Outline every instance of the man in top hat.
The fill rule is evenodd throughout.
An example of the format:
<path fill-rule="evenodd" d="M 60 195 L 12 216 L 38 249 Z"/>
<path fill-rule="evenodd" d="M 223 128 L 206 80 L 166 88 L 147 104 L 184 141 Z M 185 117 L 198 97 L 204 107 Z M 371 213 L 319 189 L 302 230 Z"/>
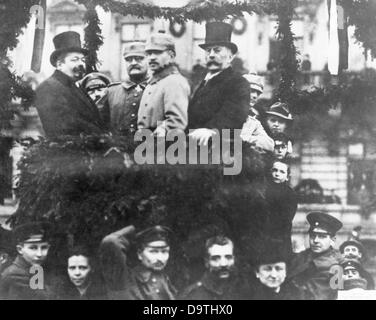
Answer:
<path fill-rule="evenodd" d="M 224 236 L 215 236 L 207 240 L 205 246 L 206 251 L 205 262 L 206 271 L 200 280 L 192 285 L 185 289 L 181 295 L 181 298 L 185 300 L 233 300 L 248 299 L 250 292 L 247 288 L 245 281 L 240 281 L 240 278 L 235 269 L 235 262 L 234 245 L 232 240 Z"/>
<path fill-rule="evenodd" d="M 104 132 L 103 126 L 97 106 L 81 88 L 75 83 L 82 79 L 85 73 L 85 55 L 87 55 L 87 50 L 81 48 L 80 36 L 77 32 L 69 31 L 57 35 L 53 40 L 56 50 L 50 55 L 50 62 L 56 69 L 52 76 L 43 82 L 36 90 L 36 96 L 35 105 L 38 111 L 45 133 L 48 138 L 55 138 L 63 135 L 100 134 Z"/>
<path fill-rule="evenodd" d="M 147 73 L 148 69 L 144 43 L 139 41 L 126 43 L 123 54 L 126 70 L 126 78 L 124 82 L 116 82 L 110 85 L 108 89 L 107 102 L 106 100 L 105 107 L 106 111 L 110 120 L 110 129 L 114 134 L 123 135 L 133 135 L 137 129 L 137 116 L 143 91 L 147 84 Z"/>
<path fill-rule="evenodd" d="M 321 300 L 328 300 L 336 298 L 336 288 L 331 287 L 331 282 L 334 276 L 331 272 L 331 266 L 340 264 L 343 259 L 339 252 L 333 248 L 336 234 L 342 227 L 342 223 L 337 219 L 328 214 L 320 212 L 312 212 L 308 214 L 307 219 L 310 225 L 309 234 L 309 243 L 310 247 L 304 251 L 297 254 L 293 257 L 288 275 L 288 279 L 304 292 L 304 299 Z"/>
<path fill-rule="evenodd" d="M 17 256 L 11 265 L 2 272 L 1 277 L 1 282 L 0 295 L 3 299 L 18 300 L 44 300 L 53 298 L 53 292 L 48 282 L 48 278 L 42 267 L 47 257 L 50 247 L 48 232 L 50 227 L 48 224 L 37 222 L 22 224 L 14 230 L 14 236 L 16 244 Z M 33 281 L 33 277 L 38 277 L 38 280 Z M 32 286 L 34 282 L 35 287 Z"/>
<path fill-rule="evenodd" d="M 102 241 L 100 248 L 100 259 L 109 299 L 120 300 L 175 300 L 176 292 L 165 272 L 165 268 L 169 260 L 170 248 L 170 235 L 171 231 L 166 227 L 162 226 L 155 226 L 144 230 L 136 234 L 134 226 L 129 226 L 120 230 L 105 237 Z M 138 263 L 135 267 L 131 268 L 128 259 L 132 238 L 135 242 Z"/>
<path fill-rule="evenodd" d="M 171 36 L 162 32 L 150 35 L 145 48 L 149 69 L 152 75 L 148 83 L 142 96 L 138 113 L 138 129 L 148 129 L 152 131 L 155 136 L 165 137 L 167 132 L 174 130 L 185 131 L 188 119 L 187 114 L 190 92 L 190 87 L 188 82 L 180 73 L 175 63 L 176 51 L 174 42 Z"/>
<path fill-rule="evenodd" d="M 233 70 L 231 64 L 238 50 L 237 46 L 231 41 L 232 27 L 230 24 L 219 22 L 212 22 L 206 24 L 206 38 L 205 43 L 199 46 L 205 50 L 206 65 L 208 72 L 204 80 L 194 94 L 188 109 L 190 135 L 193 139 L 197 140 L 199 144 L 206 145 L 211 137 L 213 137 L 216 133 L 214 129 L 220 130 L 225 129 L 241 129 L 247 118 L 250 98 L 250 89 L 247 80 Z"/>
<path fill-rule="evenodd" d="M 365 249 L 361 242 L 358 241 L 354 239 L 353 239 L 343 242 L 339 249 L 344 259 L 350 260 L 354 260 L 361 264 L 364 261 L 366 253 Z M 367 289 L 370 290 L 374 290 L 375 286 L 373 277 L 372 276 L 369 272 L 364 269 L 363 270 L 363 278 L 368 281 L 367 282 Z"/>

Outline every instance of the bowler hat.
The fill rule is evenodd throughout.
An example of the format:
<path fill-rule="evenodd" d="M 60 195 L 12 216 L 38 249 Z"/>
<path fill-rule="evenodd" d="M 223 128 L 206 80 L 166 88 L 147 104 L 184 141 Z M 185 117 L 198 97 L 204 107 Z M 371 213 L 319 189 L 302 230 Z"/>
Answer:
<path fill-rule="evenodd" d="M 293 120 L 293 118 L 289 110 L 288 104 L 280 102 L 276 102 L 270 107 L 268 111 L 266 111 L 266 114 L 271 115 L 273 115 L 282 118 L 286 120 Z"/>
<path fill-rule="evenodd" d="M 170 241 L 170 236 L 172 232 L 169 228 L 164 226 L 157 225 L 155 226 L 144 229 L 136 234 L 136 240 L 139 246 L 140 245 L 144 245 L 152 242 L 159 241 L 165 241 L 168 245 Z"/>
<path fill-rule="evenodd" d="M 49 239 L 49 237 L 51 226 L 49 223 L 43 222 L 29 222 L 31 223 L 26 223 L 19 226 L 14 229 L 14 237 L 17 243 L 30 243 L 47 242 Z"/>
<path fill-rule="evenodd" d="M 93 72 L 85 76 L 81 81 L 81 85 L 86 91 L 95 89 L 107 87 L 110 83 L 110 79 L 108 77 L 101 73 L 97 72 Z"/>
<path fill-rule="evenodd" d="M 145 43 L 138 41 L 134 41 L 136 42 L 132 42 L 125 44 L 123 53 L 123 57 L 126 58 L 132 56 L 140 56 L 145 57 Z"/>
<path fill-rule="evenodd" d="M 341 229 L 343 225 L 341 221 L 330 215 L 322 212 L 312 212 L 307 215 L 307 221 L 309 222 L 310 226 L 310 232 L 316 232 L 316 229 L 322 229 L 326 231 L 331 235 L 333 236 Z"/>
<path fill-rule="evenodd" d="M 237 45 L 231 42 L 231 37 L 233 29 L 232 25 L 227 23 L 221 22 L 212 22 L 206 24 L 206 34 L 205 43 L 199 45 L 202 49 L 206 49 L 209 46 L 217 45 L 221 46 L 225 46 L 231 49 L 233 54 L 237 53 L 238 49 Z"/>
<path fill-rule="evenodd" d="M 147 40 L 145 47 L 145 51 L 154 51 L 152 50 L 159 51 L 171 50 L 175 52 L 176 52 L 175 47 L 174 41 L 172 37 L 161 30 L 157 33 L 152 34 Z"/>
<path fill-rule="evenodd" d="M 63 53 L 74 52 L 79 52 L 85 55 L 88 55 L 88 50 L 82 48 L 81 45 L 80 35 L 76 32 L 72 31 L 69 31 L 58 34 L 53 39 L 55 50 L 51 55 L 50 60 L 51 63 L 55 68 L 58 57 Z"/>

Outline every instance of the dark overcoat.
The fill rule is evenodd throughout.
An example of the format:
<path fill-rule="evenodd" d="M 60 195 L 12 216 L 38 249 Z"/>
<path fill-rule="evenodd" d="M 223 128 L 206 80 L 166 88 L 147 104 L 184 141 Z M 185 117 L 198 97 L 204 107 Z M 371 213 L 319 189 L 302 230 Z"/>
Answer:
<path fill-rule="evenodd" d="M 250 99 L 250 88 L 246 79 L 229 67 L 216 76 L 209 80 L 205 85 L 201 84 L 193 96 L 188 108 L 188 129 L 206 128 L 211 129 L 241 129 L 247 118 Z"/>
<path fill-rule="evenodd" d="M 36 91 L 36 96 L 35 105 L 38 111 L 45 133 L 48 138 L 57 137 L 64 135 L 97 134 L 104 133 L 104 127 L 98 110 L 94 102 L 88 97 L 84 91 L 77 87 L 72 79 L 60 71 L 56 70 L 53 75 L 41 84 Z"/>

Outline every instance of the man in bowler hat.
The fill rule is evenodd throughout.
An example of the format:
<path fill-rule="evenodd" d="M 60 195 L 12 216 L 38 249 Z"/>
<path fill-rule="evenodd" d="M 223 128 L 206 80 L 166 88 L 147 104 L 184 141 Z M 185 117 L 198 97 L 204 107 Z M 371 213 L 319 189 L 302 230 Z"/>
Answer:
<path fill-rule="evenodd" d="M 134 226 L 128 226 L 105 237 L 102 241 L 100 248 L 100 259 L 109 299 L 114 300 L 174 300 L 176 295 L 175 289 L 171 284 L 169 278 L 165 272 L 165 268 L 168 262 L 170 253 L 170 236 L 171 232 L 169 228 L 157 225 L 146 229 L 136 233 Z M 138 264 L 134 267 L 130 267 L 129 262 L 129 255 L 132 241 L 136 248 Z"/>
<path fill-rule="evenodd" d="M 231 41 L 232 27 L 230 24 L 219 22 L 211 22 L 206 25 L 206 38 L 205 43 L 200 46 L 205 52 L 206 65 L 208 72 L 204 80 L 194 94 L 188 109 L 190 136 L 201 145 L 207 145 L 209 139 L 217 133 L 214 129 L 220 130 L 225 129 L 241 129 L 244 122 L 246 121 L 249 107 L 250 97 L 250 88 L 246 79 L 232 69 L 231 64 L 238 50 L 237 46 Z"/>
<path fill-rule="evenodd" d="M 307 219 L 310 225 L 309 234 L 309 248 L 304 251 L 297 254 L 293 257 L 289 270 L 288 279 L 293 282 L 296 286 L 302 290 L 304 299 L 313 300 L 329 300 L 336 299 L 336 288 L 333 287 L 333 282 L 334 275 L 331 271 L 332 266 L 340 264 L 343 260 L 341 254 L 334 247 L 336 233 L 342 228 L 342 223 L 331 215 L 320 212 L 312 212 L 308 214 Z"/>
<path fill-rule="evenodd" d="M 37 88 L 35 104 L 39 114 L 45 134 L 49 138 L 54 138 L 65 135 L 72 135 L 77 136 L 81 134 L 100 134 L 104 132 L 103 126 L 97 106 L 89 97 L 75 82 L 82 79 L 85 74 L 85 56 L 89 52 L 81 47 L 80 37 L 78 33 L 72 31 L 68 31 L 57 35 L 53 40 L 55 46 L 55 50 L 50 57 L 50 62 L 56 69 L 52 76 L 46 80 Z"/>

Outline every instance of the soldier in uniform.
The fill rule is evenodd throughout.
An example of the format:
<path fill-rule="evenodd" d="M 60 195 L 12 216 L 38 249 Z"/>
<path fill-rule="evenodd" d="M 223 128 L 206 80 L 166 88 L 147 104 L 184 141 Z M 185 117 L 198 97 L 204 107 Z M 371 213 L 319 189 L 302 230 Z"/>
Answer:
<path fill-rule="evenodd" d="M 168 132 L 173 130 L 184 131 L 187 125 L 188 119 L 187 113 L 190 93 L 190 86 L 186 78 L 181 75 L 175 63 L 176 51 L 174 41 L 169 35 L 160 32 L 152 35 L 147 41 L 145 49 L 149 68 L 152 75 L 143 94 L 140 104 L 138 115 L 138 129 L 147 129 L 153 131 L 154 136 L 164 137 Z"/>
<path fill-rule="evenodd" d="M 87 75 L 83 78 L 81 82 L 81 86 L 95 103 L 101 116 L 104 123 L 107 124 L 108 120 L 104 112 L 104 106 L 108 90 L 107 88 L 110 83 L 110 79 L 105 75 L 98 72 L 94 72 Z"/>
<path fill-rule="evenodd" d="M 110 120 L 110 129 L 114 134 L 125 135 L 133 135 L 137 128 L 137 116 L 143 91 L 147 84 L 147 64 L 145 50 L 145 44 L 141 42 L 135 42 L 127 43 L 125 46 L 123 55 L 125 62 L 126 71 L 127 71 L 125 82 L 117 82 L 110 85 L 108 91 L 107 100 L 105 104 L 105 108 L 107 116 Z"/>
<path fill-rule="evenodd" d="M 361 242 L 358 241 L 354 239 L 346 241 L 342 243 L 339 249 L 343 257 L 343 258 L 348 259 L 355 260 L 362 264 L 366 257 L 366 252 L 364 247 Z M 374 280 L 372 276 L 369 272 L 364 269 L 363 270 L 363 278 L 368 281 L 367 282 L 367 289 L 370 290 L 374 290 L 375 288 Z"/>
<path fill-rule="evenodd" d="M 340 264 L 343 259 L 339 252 L 333 248 L 335 241 L 335 235 L 342 227 L 342 223 L 337 219 L 328 214 L 320 212 L 312 212 L 308 214 L 307 219 L 310 225 L 309 234 L 309 241 L 310 247 L 304 251 L 295 255 L 292 260 L 288 275 L 288 280 L 293 282 L 296 286 L 302 290 L 304 299 L 315 300 L 330 300 L 336 298 L 336 289 L 331 287 L 331 280 L 334 274 L 331 271 L 331 266 Z"/>
<path fill-rule="evenodd" d="M 171 231 L 167 227 L 161 226 L 155 226 L 144 230 L 136 234 L 134 226 L 129 226 L 120 230 L 105 237 L 102 241 L 100 248 L 100 257 L 103 274 L 107 288 L 108 298 L 114 300 L 174 300 L 176 295 L 175 289 L 171 284 L 169 279 L 165 272 L 165 268 L 168 262 L 170 249 L 169 240 Z M 133 235 L 137 249 L 138 264 L 134 267 L 130 267 L 128 260 L 132 237 Z"/>
<path fill-rule="evenodd" d="M 48 236 L 49 225 L 44 223 L 35 222 L 25 224 L 18 227 L 14 231 L 17 246 L 16 247 L 18 255 L 10 266 L 4 270 L 1 276 L 1 282 L 0 295 L 3 299 L 18 300 L 45 300 L 54 298 L 53 290 L 48 282 L 48 278 L 42 268 L 43 280 L 35 281 L 39 285 L 34 288 L 30 285 L 32 284 L 31 278 L 37 275 L 36 271 L 40 269 L 45 261 L 50 247 Z"/>
<path fill-rule="evenodd" d="M 229 238 L 222 236 L 217 236 L 206 240 L 206 252 L 205 263 L 206 271 L 199 282 L 197 282 L 185 289 L 181 295 L 181 298 L 185 300 L 235 300 L 246 299 L 250 296 L 244 281 L 241 282 L 235 271 L 235 265 L 234 244 Z"/>

